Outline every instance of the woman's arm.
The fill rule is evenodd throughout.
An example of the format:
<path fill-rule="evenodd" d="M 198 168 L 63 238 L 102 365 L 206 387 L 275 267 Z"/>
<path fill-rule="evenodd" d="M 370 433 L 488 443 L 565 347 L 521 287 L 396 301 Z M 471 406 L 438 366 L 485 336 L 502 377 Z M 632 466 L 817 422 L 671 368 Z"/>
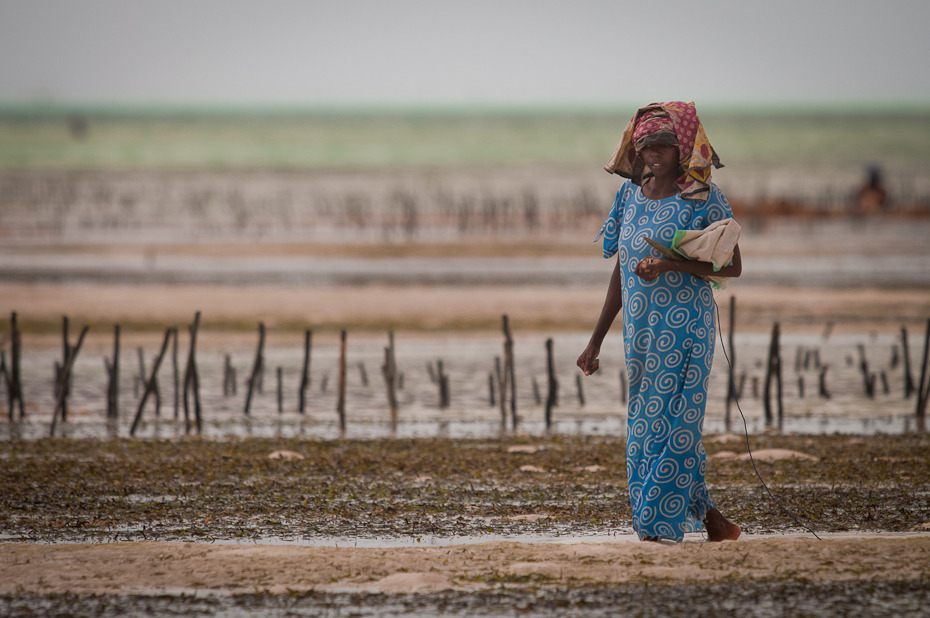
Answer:
<path fill-rule="evenodd" d="M 585 349 L 577 360 L 577 365 L 581 368 L 585 375 L 590 375 L 598 370 L 599 364 L 598 357 L 601 345 L 609 329 L 622 307 L 622 294 L 621 290 L 622 278 L 618 260 L 615 264 L 610 280 L 606 297 L 601 312 L 590 340 Z"/>
<path fill-rule="evenodd" d="M 740 251 L 737 243 L 734 249 L 733 257 L 730 264 L 715 271 L 711 263 L 691 260 L 687 261 L 680 261 L 650 257 L 645 258 L 638 263 L 634 272 L 646 281 L 651 281 L 663 273 L 672 271 L 681 272 L 698 276 L 713 276 L 735 278 L 740 276 L 742 268 Z"/>

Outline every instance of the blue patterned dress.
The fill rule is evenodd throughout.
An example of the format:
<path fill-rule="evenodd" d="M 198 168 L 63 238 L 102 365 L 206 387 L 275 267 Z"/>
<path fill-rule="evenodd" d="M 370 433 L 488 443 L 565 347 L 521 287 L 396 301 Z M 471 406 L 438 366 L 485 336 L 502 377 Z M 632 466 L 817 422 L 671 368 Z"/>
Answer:
<path fill-rule="evenodd" d="M 622 308 L 624 343 L 629 390 L 627 445 L 627 468 L 634 527 L 640 538 L 651 537 L 681 541 L 685 532 L 700 532 L 706 512 L 715 507 L 705 484 L 706 454 L 701 440 L 709 378 L 715 346 L 715 307 L 710 283 L 689 274 L 668 271 L 649 283 L 633 273 L 638 262 L 646 256 L 663 257 L 644 240 L 647 236 L 669 247 L 676 230 L 697 230 L 733 215 L 730 207 L 720 189 L 713 183 L 707 201 L 691 201 L 675 196 L 658 200 L 647 199 L 638 186 L 628 180 L 619 190 L 604 229 L 604 258 L 617 254 L 622 278 Z"/>

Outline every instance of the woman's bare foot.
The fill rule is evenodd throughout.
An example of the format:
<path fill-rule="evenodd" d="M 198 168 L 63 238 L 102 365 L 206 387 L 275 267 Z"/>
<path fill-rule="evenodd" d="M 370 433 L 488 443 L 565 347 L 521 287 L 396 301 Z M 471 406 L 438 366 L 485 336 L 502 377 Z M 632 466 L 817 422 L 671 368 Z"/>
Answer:
<path fill-rule="evenodd" d="M 707 512 L 704 522 L 707 532 L 709 541 L 714 542 L 729 540 L 737 540 L 741 533 L 741 528 L 728 520 L 716 509 L 712 509 Z"/>

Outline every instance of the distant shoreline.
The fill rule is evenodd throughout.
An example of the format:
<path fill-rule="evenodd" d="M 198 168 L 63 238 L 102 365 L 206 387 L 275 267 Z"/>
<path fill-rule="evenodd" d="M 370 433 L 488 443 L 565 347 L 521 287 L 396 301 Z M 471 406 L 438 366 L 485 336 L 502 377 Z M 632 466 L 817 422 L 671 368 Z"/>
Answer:
<path fill-rule="evenodd" d="M 208 117 L 227 116 L 237 117 L 250 116 L 409 116 L 494 116 L 533 115 L 556 116 L 616 116 L 627 119 L 643 102 L 569 102 L 539 103 L 533 102 L 466 104 L 376 103 L 331 102 L 302 104 L 267 102 L 201 101 L 168 101 L 154 104 L 148 101 L 108 101 L 94 100 L 46 101 L 11 100 L 0 100 L 0 115 L 55 116 L 75 114 L 149 117 L 202 116 Z M 727 115 L 742 116 L 791 116 L 804 115 L 831 116 L 901 114 L 930 115 L 930 100 L 860 101 L 841 102 L 809 100 L 790 101 L 730 102 L 697 102 L 702 117 Z"/>

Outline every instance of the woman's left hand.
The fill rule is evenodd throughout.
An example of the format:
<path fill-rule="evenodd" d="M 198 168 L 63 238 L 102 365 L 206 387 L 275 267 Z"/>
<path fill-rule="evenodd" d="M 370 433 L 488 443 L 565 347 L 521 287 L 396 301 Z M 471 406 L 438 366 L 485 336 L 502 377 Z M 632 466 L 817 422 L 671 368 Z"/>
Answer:
<path fill-rule="evenodd" d="M 634 272 L 645 281 L 650 282 L 654 280 L 661 274 L 669 270 L 669 261 L 649 256 L 641 260 L 637 265 Z"/>

